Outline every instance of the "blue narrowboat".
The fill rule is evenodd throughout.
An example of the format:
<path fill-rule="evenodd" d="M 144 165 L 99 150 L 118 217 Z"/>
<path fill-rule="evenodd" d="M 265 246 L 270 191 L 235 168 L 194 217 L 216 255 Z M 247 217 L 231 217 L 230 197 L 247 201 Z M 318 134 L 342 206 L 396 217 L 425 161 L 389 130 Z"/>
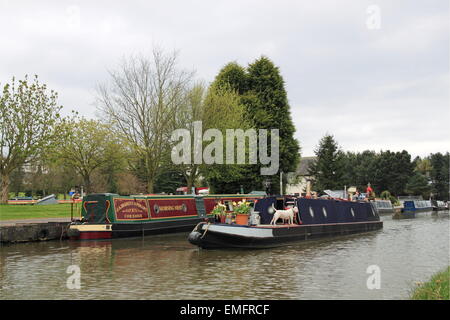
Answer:
<path fill-rule="evenodd" d="M 252 217 L 256 212 L 259 218 L 249 220 L 258 222 L 245 225 L 204 222 L 199 223 L 189 235 L 188 240 L 193 244 L 205 249 L 226 248 L 242 248 L 246 249 L 269 248 L 285 245 L 297 241 L 302 241 L 374 231 L 382 228 L 383 224 L 377 212 L 370 202 L 356 202 L 343 200 L 299 198 L 289 200 L 297 208 L 293 223 L 283 224 L 271 223 L 274 216 L 275 207 L 277 203 L 277 197 L 266 197 L 255 201 Z"/>
<path fill-rule="evenodd" d="M 433 208 L 430 200 L 405 200 L 403 203 L 403 207 L 402 212 L 404 213 L 413 212 L 413 213 L 417 212 L 428 211 L 432 211 Z"/>

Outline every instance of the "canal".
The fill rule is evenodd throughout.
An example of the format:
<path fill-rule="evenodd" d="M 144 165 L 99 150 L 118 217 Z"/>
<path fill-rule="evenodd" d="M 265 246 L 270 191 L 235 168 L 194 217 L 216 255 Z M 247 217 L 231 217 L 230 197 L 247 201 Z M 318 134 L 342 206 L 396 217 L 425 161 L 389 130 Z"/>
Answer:
<path fill-rule="evenodd" d="M 311 242 L 299 243 L 280 248 L 254 251 L 228 250 L 207 251 L 198 249 L 187 242 L 187 234 L 176 234 L 109 241 L 83 242 L 56 241 L 7 245 L 1 246 L 0 269 L 0 299 L 407 299 L 417 282 L 427 280 L 431 275 L 449 265 L 449 238 L 450 228 L 448 212 L 426 212 L 417 214 L 416 219 L 392 220 L 390 215 L 381 217 L 384 222 L 384 228 L 377 232 Z M 378 271 L 380 288 L 368 289 L 367 279 L 375 274 L 367 272 L 370 265 Z M 74 288 L 71 280 L 79 273 L 66 273 L 70 270 L 79 270 L 80 289 Z M 67 286 L 67 278 L 72 285 Z"/>

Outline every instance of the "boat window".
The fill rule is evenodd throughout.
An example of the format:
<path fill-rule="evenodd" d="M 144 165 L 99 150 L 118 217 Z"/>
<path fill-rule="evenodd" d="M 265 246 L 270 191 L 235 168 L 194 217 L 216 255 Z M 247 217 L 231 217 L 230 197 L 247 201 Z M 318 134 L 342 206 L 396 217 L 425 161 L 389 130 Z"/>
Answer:
<path fill-rule="evenodd" d="M 325 207 L 322 207 L 322 210 L 325 217 L 327 217 L 327 212 Z"/>
<path fill-rule="evenodd" d="M 311 206 L 309 208 L 309 212 L 312 218 L 313 217 L 314 219 L 314 212 Z"/>

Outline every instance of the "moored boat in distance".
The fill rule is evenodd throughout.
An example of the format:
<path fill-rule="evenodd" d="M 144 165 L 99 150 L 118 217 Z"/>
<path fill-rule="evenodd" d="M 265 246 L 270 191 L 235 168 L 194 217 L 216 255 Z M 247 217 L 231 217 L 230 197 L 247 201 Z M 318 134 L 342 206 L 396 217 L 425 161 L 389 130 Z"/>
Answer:
<path fill-rule="evenodd" d="M 392 217 L 394 219 L 402 219 L 415 218 L 417 212 L 433 211 L 433 208 L 430 200 L 425 200 L 411 199 L 409 200 L 400 200 L 401 204 L 402 204 L 401 211 L 399 212 L 395 212 Z"/>
<path fill-rule="evenodd" d="M 433 211 L 437 211 L 448 210 L 448 206 L 444 201 L 436 200 L 431 200 L 432 207 Z"/>
<path fill-rule="evenodd" d="M 431 211 L 433 208 L 430 200 L 406 200 L 404 201 L 403 202 L 403 207 L 402 212 L 406 213 L 409 212 L 416 212 Z"/>
<path fill-rule="evenodd" d="M 125 196 L 109 193 L 91 194 L 84 197 L 82 202 L 80 219 L 72 222 L 69 227 L 67 233 L 71 240 L 105 239 L 142 236 L 165 233 L 189 231 L 200 222 L 213 217 L 210 213 L 216 204 L 220 202 L 227 204 L 245 199 L 253 201 L 264 197 L 260 195 L 207 195 L 203 196 L 195 195 L 147 195 Z"/>
<path fill-rule="evenodd" d="M 203 222 L 197 225 L 188 238 L 191 243 L 205 249 L 226 248 L 240 248 L 251 249 L 275 247 L 289 244 L 296 241 L 303 241 L 373 231 L 381 229 L 383 225 L 377 212 L 370 202 L 355 202 L 343 200 L 297 198 L 294 203 L 298 210 L 293 224 L 282 225 L 278 224 L 270 225 L 273 215 L 270 210 L 278 200 L 272 196 L 255 201 L 254 211 L 260 215 L 260 224 L 250 225 L 245 225 L 214 223 Z"/>
<path fill-rule="evenodd" d="M 387 200 L 375 199 L 372 203 L 379 214 L 385 214 L 394 213 L 395 211 L 395 209 L 390 200 Z"/>

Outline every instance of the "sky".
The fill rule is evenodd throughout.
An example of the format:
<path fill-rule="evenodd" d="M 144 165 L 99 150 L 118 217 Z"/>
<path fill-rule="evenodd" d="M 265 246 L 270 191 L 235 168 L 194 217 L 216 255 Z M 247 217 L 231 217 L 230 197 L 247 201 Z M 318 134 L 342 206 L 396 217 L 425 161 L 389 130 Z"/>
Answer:
<path fill-rule="evenodd" d="M 59 93 L 59 101 L 67 115 L 72 109 L 87 117 L 96 117 L 95 98 L 98 85 L 108 80 L 108 71 L 116 68 L 122 58 L 135 54 L 150 55 L 154 45 L 169 51 L 179 51 L 179 68 L 194 71 L 196 79 L 210 82 L 225 64 L 234 61 L 245 67 L 262 55 L 269 57 L 279 68 L 285 82 L 293 121 L 296 128 L 295 136 L 300 142 L 302 156 L 311 156 L 324 134 L 332 134 L 344 151 L 383 150 L 400 151 L 405 149 L 415 157 L 450 150 L 449 59 L 449 1 L 391 1 L 346 0 L 342 1 L 266 1 L 203 0 L 181 1 L 22 1 L 0 0 L 0 86 L 10 81 L 13 76 L 20 79 L 26 75 L 39 75 L 40 80 Z"/>

